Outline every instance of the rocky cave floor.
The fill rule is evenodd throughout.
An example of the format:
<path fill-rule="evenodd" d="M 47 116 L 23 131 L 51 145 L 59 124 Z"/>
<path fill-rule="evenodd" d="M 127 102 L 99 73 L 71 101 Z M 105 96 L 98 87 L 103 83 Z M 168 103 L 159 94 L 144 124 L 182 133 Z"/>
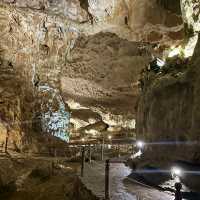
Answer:
<path fill-rule="evenodd" d="M 62 157 L 48 157 L 30 156 L 10 151 L 9 154 L 0 153 L 0 170 L 1 174 L 0 179 L 0 195 L 1 199 L 12 200 L 41 200 L 46 199 L 51 200 L 90 200 L 104 199 L 105 175 L 105 161 L 99 161 L 101 149 L 95 151 L 92 158 L 97 159 L 85 163 L 84 177 L 80 177 L 80 163 L 81 163 L 79 155 L 70 161 L 66 158 Z M 164 200 L 170 200 L 174 199 L 174 186 L 175 180 L 172 181 L 170 172 L 164 173 L 158 169 L 147 167 L 138 172 L 130 168 L 130 162 L 128 165 L 124 163 L 110 163 L 110 198 L 113 200 L 133 200 L 142 199 L 153 200 L 157 199 Z M 109 158 L 113 161 L 123 161 L 130 158 L 130 153 L 119 152 L 122 156 L 118 157 L 115 149 L 105 149 L 104 160 Z M 200 194 L 196 192 L 192 192 L 184 185 L 182 194 L 185 200 L 199 200 Z M 193 171 L 198 169 L 194 167 Z M 148 170 L 148 174 L 144 172 Z"/>
<path fill-rule="evenodd" d="M 0 163 L 1 178 L 0 181 L 0 195 L 1 199 L 18 200 L 41 199 L 52 199 L 56 200 L 67 199 L 79 199 L 75 196 L 75 190 L 78 191 L 79 189 L 88 192 L 84 189 L 83 185 L 79 187 L 78 185 L 78 180 L 76 176 L 75 177 L 77 166 L 73 166 L 72 164 L 67 164 L 55 167 L 51 164 L 56 162 L 54 158 L 40 158 L 28 157 L 18 154 L 7 156 L 2 156 L 1 154 Z M 87 197 L 83 197 L 83 199 L 87 199 Z M 90 196 L 89 192 L 87 196 Z"/>

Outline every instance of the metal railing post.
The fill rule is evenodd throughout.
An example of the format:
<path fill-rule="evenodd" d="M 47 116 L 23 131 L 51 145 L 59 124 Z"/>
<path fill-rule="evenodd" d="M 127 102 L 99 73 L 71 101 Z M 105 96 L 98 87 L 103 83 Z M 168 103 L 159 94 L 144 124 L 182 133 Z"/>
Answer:
<path fill-rule="evenodd" d="M 103 162 L 104 158 L 104 138 L 102 139 L 101 150 L 101 159 Z"/>
<path fill-rule="evenodd" d="M 106 160 L 105 165 L 105 200 L 109 200 L 110 199 L 109 186 L 109 172 L 110 164 L 110 160 L 108 160 L 110 159 Z"/>
<path fill-rule="evenodd" d="M 118 143 L 118 157 L 120 157 L 120 145 Z"/>
<path fill-rule="evenodd" d="M 84 174 L 85 160 L 85 146 L 83 146 L 82 149 L 82 153 L 81 166 L 81 175 L 83 178 Z"/>
<path fill-rule="evenodd" d="M 89 145 L 89 163 L 91 163 L 92 159 L 92 152 L 91 145 Z"/>

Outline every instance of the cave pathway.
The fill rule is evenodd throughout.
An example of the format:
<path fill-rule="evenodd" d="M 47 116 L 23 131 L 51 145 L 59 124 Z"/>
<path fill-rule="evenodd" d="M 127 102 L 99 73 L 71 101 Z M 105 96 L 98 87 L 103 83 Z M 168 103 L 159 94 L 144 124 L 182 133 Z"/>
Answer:
<path fill-rule="evenodd" d="M 171 195 L 157 190 L 152 188 L 143 186 L 126 178 L 131 172 L 131 170 L 122 163 L 115 163 L 110 165 L 110 194 L 111 200 L 174 200 L 174 197 Z M 83 182 L 89 190 L 91 190 L 95 195 L 101 199 L 105 198 L 104 197 L 104 188 L 105 166 L 104 162 L 96 162 L 94 161 L 90 164 L 86 163 L 85 167 L 84 176 L 82 179 Z"/>

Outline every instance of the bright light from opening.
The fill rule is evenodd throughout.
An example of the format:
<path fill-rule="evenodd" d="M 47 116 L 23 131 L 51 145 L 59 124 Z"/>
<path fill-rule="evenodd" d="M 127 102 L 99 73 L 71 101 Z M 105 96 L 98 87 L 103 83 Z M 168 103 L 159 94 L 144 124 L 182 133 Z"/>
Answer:
<path fill-rule="evenodd" d="M 108 149 L 111 149 L 112 147 L 109 143 L 108 145 Z"/>
<path fill-rule="evenodd" d="M 173 57 L 181 54 L 182 47 L 180 45 L 179 47 L 175 48 L 177 47 L 172 47 L 170 52 L 169 53 L 168 57 L 171 58 Z"/>
<path fill-rule="evenodd" d="M 108 138 L 110 141 L 112 138 L 112 136 L 109 135 Z"/>
<path fill-rule="evenodd" d="M 137 141 L 136 146 L 141 149 L 142 148 L 144 147 L 144 142 L 140 141 Z"/>
<path fill-rule="evenodd" d="M 83 142 L 85 142 L 85 139 L 83 138 L 80 140 Z"/>
<path fill-rule="evenodd" d="M 179 176 L 177 177 L 181 176 L 182 172 L 180 168 L 174 167 L 171 169 L 171 172 L 172 176 Z"/>

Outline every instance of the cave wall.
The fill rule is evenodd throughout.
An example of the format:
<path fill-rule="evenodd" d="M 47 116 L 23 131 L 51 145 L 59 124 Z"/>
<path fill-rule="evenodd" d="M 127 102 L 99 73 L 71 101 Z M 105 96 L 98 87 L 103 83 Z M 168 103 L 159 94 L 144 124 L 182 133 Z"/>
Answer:
<path fill-rule="evenodd" d="M 51 14 L 68 18 L 74 22 L 78 23 L 84 31 L 93 34 L 105 29 L 110 32 L 114 32 L 122 37 L 132 41 L 137 41 L 158 42 L 170 45 L 176 43 L 183 39 L 184 34 L 182 18 L 181 18 L 178 6 L 177 0 L 174 5 L 174 1 L 143 0 L 139 1 L 133 0 L 114 0 L 110 1 L 102 0 L 72 0 L 68 1 L 62 0 L 46 0 L 42 1 L 36 0 L 32 1 L 28 0 L 0 0 L 2 1 L 21 8 L 29 8 L 46 12 Z"/>
<path fill-rule="evenodd" d="M 179 15 L 181 15 L 181 4 L 180 0 L 157 0 L 157 4 L 160 5 L 165 9 L 170 10 L 170 11 Z"/>
<path fill-rule="evenodd" d="M 159 145 L 153 145 L 148 148 L 148 144 L 146 154 L 147 158 L 153 151 L 155 156 L 151 156 L 152 162 L 156 160 L 168 162 L 172 160 L 181 159 L 200 163 L 200 153 L 198 144 L 200 137 L 199 139 L 200 131 L 199 133 L 200 111 L 199 101 L 200 96 L 199 89 L 199 66 L 200 62 L 199 58 L 200 50 L 200 40 L 199 38 L 196 46 L 195 42 L 195 50 L 190 62 L 188 63 L 186 68 L 183 70 L 172 68 L 171 72 L 158 74 L 149 71 L 145 77 L 145 88 L 141 92 L 138 106 L 137 123 L 137 137 L 151 143 L 158 142 Z M 184 18 L 185 22 L 189 24 L 197 38 L 198 38 L 198 26 L 200 19 L 198 22 L 199 17 L 191 20 L 192 15 L 186 14 L 189 10 L 191 11 L 198 2 L 189 2 L 192 4 L 184 4 L 183 15 L 190 18 Z M 183 145 L 178 145 L 178 142 L 187 142 Z M 168 145 L 164 145 L 160 142 L 168 143 Z M 189 50 L 193 52 L 193 47 Z M 195 143 L 188 144 L 193 141 Z M 171 141 L 171 145 L 169 145 Z"/>
<path fill-rule="evenodd" d="M 13 70 L 13 66 L 7 61 L 0 59 L 0 73 L 1 71 L 0 80 L 0 129 L 1 133 L 0 137 L 1 145 L 6 142 L 5 141 L 7 136 L 8 123 L 12 121 L 12 127 L 13 127 L 10 131 L 10 136 L 11 140 L 9 141 L 9 145 L 10 145 L 14 148 L 21 143 L 21 139 L 23 134 L 21 131 L 20 123 L 22 119 L 22 111 L 23 107 L 21 104 L 23 100 L 23 96 L 20 84 L 21 82 L 19 78 L 19 74 L 18 74 Z M 21 94 L 20 96 L 18 95 Z"/>
<path fill-rule="evenodd" d="M 10 125 L 11 132 L 16 132 L 9 137 L 11 138 L 14 134 L 20 141 L 11 141 L 19 144 L 23 142 L 22 134 L 29 141 L 34 136 L 43 132 L 49 132 L 47 128 L 42 127 L 42 124 L 47 124 L 55 136 L 65 138 L 64 133 L 60 130 L 67 131 L 67 124 L 69 120 L 69 109 L 65 104 L 60 93 L 60 83 L 59 78 L 62 66 L 67 62 L 69 51 L 72 47 L 77 36 L 76 28 L 71 25 L 69 26 L 65 20 L 48 15 L 38 10 L 17 8 L 4 4 L 0 4 L 0 11 L 1 39 L 0 44 L 1 70 L 1 107 L 2 107 L 1 114 L 2 123 L 6 123 Z M 62 118 L 66 123 L 64 124 L 58 123 Z"/>
<path fill-rule="evenodd" d="M 154 82 L 151 88 L 141 94 L 143 95 L 139 100 L 138 120 L 137 122 L 138 132 L 142 134 L 143 139 L 150 141 L 158 141 L 162 140 L 167 141 L 174 140 L 190 140 L 190 132 L 192 125 L 192 112 L 191 105 L 193 105 L 193 89 L 189 82 L 181 80 L 182 77 L 179 79 L 167 77 L 166 78 L 162 77 L 164 78 L 157 80 L 157 83 Z"/>
<path fill-rule="evenodd" d="M 3 61 L 8 62 L 7 66 L 15 73 L 10 83 L 13 89 L 11 93 L 15 98 L 7 100 L 2 106 L 4 110 L 2 115 L 3 123 L 7 121 L 14 121 L 19 118 L 17 127 L 12 126 L 13 131 L 17 131 L 18 138 L 23 142 L 22 135 L 28 140 L 32 141 L 32 136 L 50 132 L 58 136 L 63 137 L 63 129 L 68 129 L 69 117 L 70 108 L 66 105 L 72 100 L 81 104 L 87 109 L 100 115 L 101 119 L 97 121 L 85 119 L 83 126 L 96 127 L 95 123 L 100 124 L 109 124 L 113 130 L 135 129 L 135 112 L 134 108 L 138 94 L 138 79 L 140 71 L 148 62 L 152 48 L 146 44 L 127 41 L 132 40 L 151 42 L 160 42 L 165 41 L 169 45 L 183 39 L 183 25 L 180 16 L 164 8 L 154 0 L 150 1 L 145 0 L 137 1 L 128 0 L 102 1 L 83 1 L 87 3 L 82 5 L 80 0 L 65 1 L 61 0 L 44 1 L 34 0 L 0 0 L 0 27 L 1 31 L 0 54 Z M 4 70 L 1 64 L 4 76 L 8 78 L 10 72 Z M 7 116 L 10 111 L 15 116 L 12 120 Z M 56 123 L 63 118 L 66 123 Z M 94 19 L 93 25 L 90 19 L 90 13 Z M 2 91 L 6 90 L 8 86 L 2 86 Z M 78 121 L 78 128 L 84 129 Z M 55 124 L 59 131 L 55 134 Z M 126 25 L 125 16 L 129 17 Z M 71 121 L 72 127 L 77 125 Z M 2 93 L 2 103 L 5 98 Z M 105 33 L 99 33 L 102 29 Z M 1 82 L 5 82 L 3 77 Z"/>
<path fill-rule="evenodd" d="M 98 113 L 98 120 L 78 119 L 71 121 L 71 127 L 81 128 L 81 132 L 90 129 L 102 130 L 101 125 L 105 127 L 109 126 L 116 126 L 115 130 L 126 128 L 133 129 L 135 125 L 134 114 L 134 109 L 130 109 L 135 102 L 138 92 L 137 88 L 139 73 L 143 66 L 148 63 L 151 54 L 146 50 L 141 50 L 141 45 L 136 42 L 130 42 L 112 33 L 100 33 L 89 36 L 81 33 L 82 27 L 70 18 L 63 18 L 63 16 L 54 15 L 49 10 L 42 10 L 35 5 L 23 6 L 4 3 L 0 5 L 0 20 L 1 30 L 0 53 L 3 62 L 7 62 L 7 66 L 1 65 L 3 76 L 9 80 L 9 86 L 2 85 L 2 92 L 8 87 L 12 88 L 12 95 L 16 97 L 17 105 L 12 107 L 12 112 L 16 112 L 19 117 L 18 127 L 11 126 L 12 131 L 17 131 L 15 135 L 19 138 L 18 145 L 20 148 L 22 143 L 28 146 L 45 133 L 50 133 L 63 139 L 65 128 L 67 134 L 70 115 L 70 110 L 74 111 L 70 103 L 71 99 L 84 105 L 84 109 L 90 110 L 90 113 Z M 16 118 L 11 119 L 7 116 L 10 110 L 5 104 L 11 105 L 11 99 L 6 99 L 1 112 L 2 124 L 7 121 L 9 124 L 16 123 Z M 9 67 L 14 74 L 10 82 Z M 110 85 L 110 80 L 113 80 L 113 86 Z M 1 102 L 7 97 L 2 96 Z M 35 145 L 32 149 L 38 149 Z M 76 109 L 82 112 L 81 108 Z M 63 120 L 63 124 L 58 122 Z M 126 66 L 123 60 L 126 60 Z M 40 141 L 46 141 L 44 138 Z"/>
<path fill-rule="evenodd" d="M 199 46 L 200 42 L 198 42 L 195 52 L 189 67 L 186 71 L 181 73 L 169 74 L 158 77 L 156 75 L 148 74 L 150 78 L 146 83 L 148 85 L 146 90 L 142 91 L 140 95 L 138 106 L 137 121 L 136 125 L 137 133 L 137 138 L 147 142 L 146 157 L 149 158 L 151 163 L 159 160 L 160 163 L 164 162 L 168 162 L 176 160 L 185 160 L 200 163 L 200 152 L 198 143 L 200 139 L 199 125 L 200 119 L 200 109 L 199 102 L 200 98 L 199 94 Z M 185 145 L 178 145 L 179 142 L 185 142 Z M 149 155 L 154 155 L 150 158 Z M 154 145 L 155 142 L 158 145 Z"/>
<path fill-rule="evenodd" d="M 138 40 L 153 42 L 165 43 L 166 44 L 175 43 L 179 40 L 182 40 L 183 36 L 183 29 L 181 15 L 174 12 L 162 6 L 163 5 L 155 0 L 148 1 L 150 0 L 143 0 L 139 1 L 131 0 L 127 0 L 126 3 L 128 10 L 129 25 L 130 29 L 134 32 L 135 38 Z"/>
<path fill-rule="evenodd" d="M 79 22 L 83 22 L 88 20 L 87 12 L 83 9 L 82 10 L 80 4 L 79 0 L 41 0 L 43 1 L 37 0 L 1 0 L 0 2 L 3 2 L 19 8 L 30 8 L 35 10 L 36 11 L 45 11 L 50 13 L 53 15 L 58 15 L 63 17 L 67 17 L 71 19 L 72 20 Z"/>

